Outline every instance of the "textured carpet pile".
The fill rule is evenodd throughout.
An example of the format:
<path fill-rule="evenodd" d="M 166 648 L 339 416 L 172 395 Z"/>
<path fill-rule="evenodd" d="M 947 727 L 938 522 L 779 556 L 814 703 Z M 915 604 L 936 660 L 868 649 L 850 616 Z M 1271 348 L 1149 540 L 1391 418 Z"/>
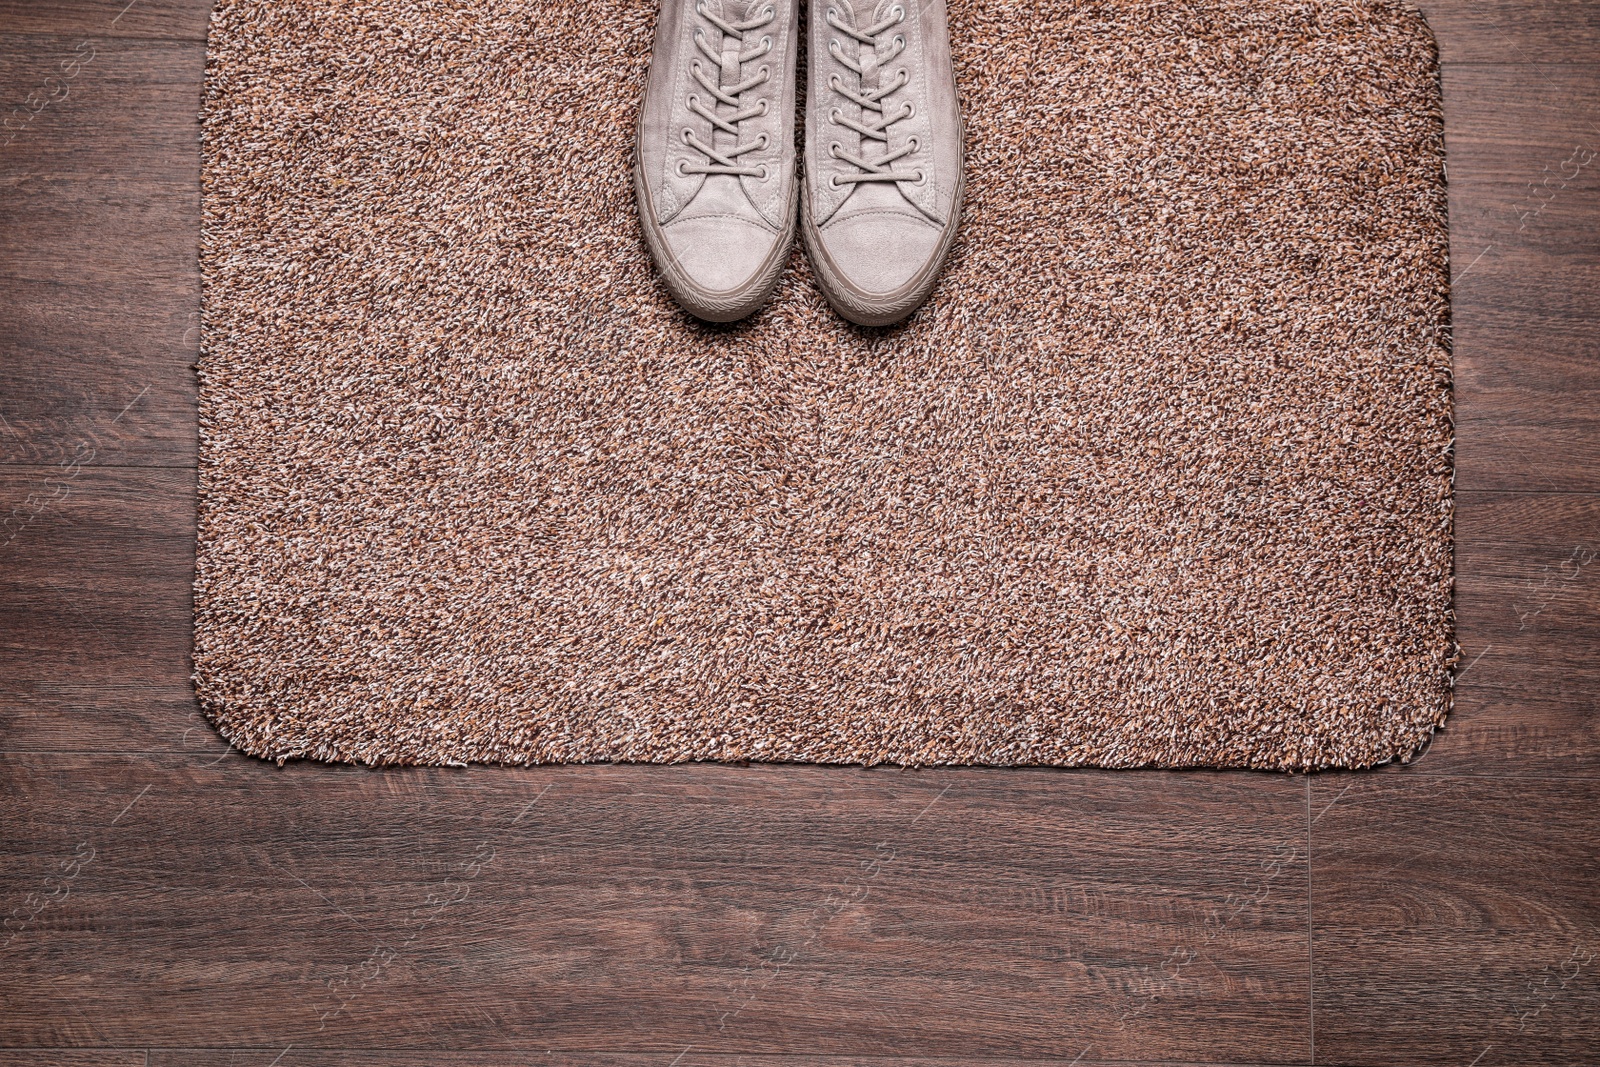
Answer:
<path fill-rule="evenodd" d="M 968 139 L 967 208 L 961 237 L 933 300 L 905 326 L 873 332 L 848 326 L 826 309 L 799 251 L 768 310 L 735 327 L 702 326 L 678 311 L 651 271 L 634 212 L 629 153 L 656 12 L 650 0 L 221 0 L 212 20 L 204 118 L 204 332 L 195 671 L 204 708 L 231 741 L 253 754 L 379 763 L 732 760 L 1293 768 L 1367 765 L 1414 754 L 1449 711 L 1451 663 L 1451 456 L 1446 209 L 1435 45 L 1419 14 L 1390 0 L 949 0 Z"/>

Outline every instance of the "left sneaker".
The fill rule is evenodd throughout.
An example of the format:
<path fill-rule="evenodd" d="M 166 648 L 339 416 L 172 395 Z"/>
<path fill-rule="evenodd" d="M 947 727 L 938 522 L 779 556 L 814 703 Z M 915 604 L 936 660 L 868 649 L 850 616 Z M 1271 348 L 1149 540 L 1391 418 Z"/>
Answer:
<path fill-rule="evenodd" d="M 958 226 L 964 184 L 962 126 L 957 99 L 944 0 L 811 0 L 804 190 L 801 231 L 820 287 L 837 312 L 857 324 L 876 326 L 899 322 L 918 308 L 931 293 Z"/>
<path fill-rule="evenodd" d="M 636 137 L 635 188 L 645 241 L 668 289 L 685 309 L 704 320 L 735 321 L 759 310 L 772 294 L 788 261 L 796 224 L 797 185 L 793 136 L 799 0 L 660 0 L 654 49 Z"/>

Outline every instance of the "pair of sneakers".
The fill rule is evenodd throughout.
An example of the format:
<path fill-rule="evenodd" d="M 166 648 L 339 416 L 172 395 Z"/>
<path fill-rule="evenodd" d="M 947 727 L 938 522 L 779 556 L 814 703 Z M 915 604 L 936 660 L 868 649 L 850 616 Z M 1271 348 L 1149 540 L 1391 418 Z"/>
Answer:
<path fill-rule="evenodd" d="M 647 245 L 668 288 L 684 309 L 705 320 L 731 322 L 758 311 L 777 286 L 799 225 L 820 287 L 837 312 L 859 325 L 886 325 L 904 319 L 928 298 L 957 229 L 963 188 L 962 137 L 944 0 L 810 0 L 804 192 L 797 176 L 794 125 L 800 0 L 661 0 L 649 77 L 638 126 L 635 159 L 635 187 Z"/>

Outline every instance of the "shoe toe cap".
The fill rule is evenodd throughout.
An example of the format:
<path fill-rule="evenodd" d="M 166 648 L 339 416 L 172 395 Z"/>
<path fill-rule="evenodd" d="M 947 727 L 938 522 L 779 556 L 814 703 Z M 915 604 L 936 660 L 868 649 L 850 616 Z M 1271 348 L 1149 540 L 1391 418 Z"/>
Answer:
<path fill-rule="evenodd" d="M 778 240 L 778 235 L 754 223 L 736 218 L 703 216 L 676 220 L 664 228 L 664 236 L 675 260 L 689 282 L 708 293 L 719 294 L 735 293 L 757 282 Z"/>
<path fill-rule="evenodd" d="M 831 264 L 856 289 L 869 294 L 892 294 L 910 284 L 937 255 L 943 234 L 941 228 L 922 217 L 896 212 L 864 212 L 832 220 L 821 229 L 820 236 Z"/>

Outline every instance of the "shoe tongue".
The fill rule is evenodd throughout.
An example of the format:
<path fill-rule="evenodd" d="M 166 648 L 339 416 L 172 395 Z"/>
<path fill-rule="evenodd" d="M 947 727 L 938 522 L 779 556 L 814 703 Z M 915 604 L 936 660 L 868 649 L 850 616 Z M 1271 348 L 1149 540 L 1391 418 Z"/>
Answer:
<path fill-rule="evenodd" d="M 700 191 L 694 198 L 694 214 L 721 214 L 759 221 L 760 217 L 744 191 L 740 177 L 736 175 L 708 175 Z"/>
<path fill-rule="evenodd" d="M 841 213 L 850 213 L 862 211 L 898 209 L 904 211 L 915 211 L 900 191 L 898 183 L 892 182 L 862 182 L 856 184 L 854 190 L 844 202 L 841 208 Z"/>
<path fill-rule="evenodd" d="M 726 21 L 742 21 L 750 17 L 767 4 L 771 0 L 702 0 L 707 3 L 711 10 Z"/>
<path fill-rule="evenodd" d="M 888 12 L 903 0 L 836 0 L 842 4 L 858 23 L 870 25 L 887 17 Z"/>

